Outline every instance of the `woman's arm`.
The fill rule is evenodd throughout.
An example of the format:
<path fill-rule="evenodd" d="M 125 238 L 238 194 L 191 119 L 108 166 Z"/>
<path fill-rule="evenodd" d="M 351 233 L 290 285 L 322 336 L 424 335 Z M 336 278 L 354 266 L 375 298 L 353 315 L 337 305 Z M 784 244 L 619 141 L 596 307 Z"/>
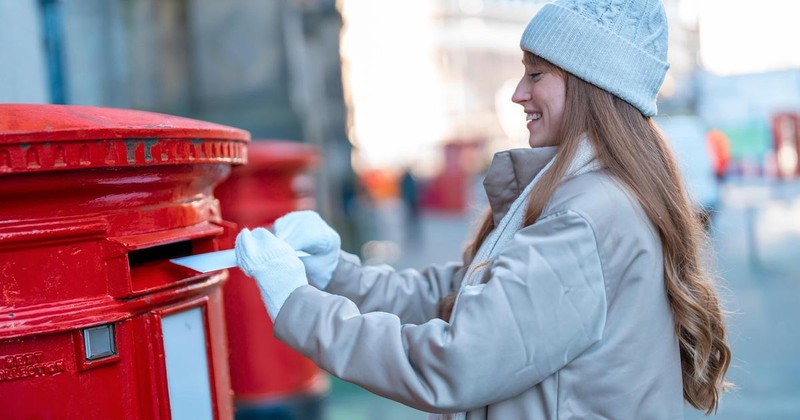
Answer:
<path fill-rule="evenodd" d="M 421 271 L 411 269 L 398 271 L 386 265 L 376 266 L 363 266 L 357 256 L 342 251 L 332 280 L 324 290 L 330 293 L 346 297 L 356 304 L 361 313 L 381 311 L 397 315 L 401 323 L 420 324 L 436 317 L 439 301 L 457 287 L 462 276 L 461 264 L 455 262 L 442 265 L 433 265 Z"/>
<path fill-rule="evenodd" d="M 601 339 L 605 324 L 606 298 L 603 274 L 592 228 L 584 218 L 569 210 L 549 217 L 521 230 L 498 258 L 490 266 L 490 280 L 485 284 L 467 287 L 462 293 L 450 324 L 436 318 L 420 325 L 403 324 L 398 316 L 383 312 L 362 313 L 350 300 L 304 285 L 290 295 L 275 321 L 275 336 L 315 361 L 321 367 L 342 379 L 355 383 L 380 395 L 428 412 L 448 412 L 468 410 L 515 396 L 551 375 Z"/>

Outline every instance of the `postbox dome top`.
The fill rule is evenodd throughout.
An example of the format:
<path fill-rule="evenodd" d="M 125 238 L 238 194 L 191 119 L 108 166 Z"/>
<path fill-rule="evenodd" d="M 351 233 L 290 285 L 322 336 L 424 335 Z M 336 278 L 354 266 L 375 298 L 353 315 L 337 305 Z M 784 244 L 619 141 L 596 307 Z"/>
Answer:
<path fill-rule="evenodd" d="M 247 131 L 223 125 L 175 116 L 145 111 L 113 108 L 69 105 L 35 104 L 0 104 L 0 144 L 12 144 L 17 142 L 56 141 L 132 138 L 195 138 L 218 139 L 247 141 L 251 137 Z"/>
<path fill-rule="evenodd" d="M 35 172 L 79 168 L 161 165 L 189 163 L 219 163 L 242 164 L 246 162 L 246 149 L 251 135 L 247 131 L 223 125 L 175 116 L 145 111 L 86 106 L 39 104 L 0 104 L 0 173 Z"/>
<path fill-rule="evenodd" d="M 279 168 L 296 168 L 301 169 L 315 164 L 319 158 L 319 153 L 318 148 L 309 144 L 294 141 L 277 139 L 255 139 L 248 146 L 248 165 L 237 170 L 257 170 L 260 168 L 266 168 L 270 169 Z"/>

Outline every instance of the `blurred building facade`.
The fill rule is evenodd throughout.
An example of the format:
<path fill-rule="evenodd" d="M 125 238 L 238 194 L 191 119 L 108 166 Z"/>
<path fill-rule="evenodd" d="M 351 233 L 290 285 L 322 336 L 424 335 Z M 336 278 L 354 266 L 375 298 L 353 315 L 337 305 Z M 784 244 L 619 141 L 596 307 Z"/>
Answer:
<path fill-rule="evenodd" d="M 439 209 L 430 198 L 444 196 L 442 188 L 451 190 L 470 185 L 464 178 L 471 178 L 485 168 L 496 151 L 527 146 L 528 133 L 523 109 L 511 101 L 511 96 L 524 71 L 521 63 L 520 36 L 529 20 L 549 0 L 418 0 L 369 2 L 364 0 L 340 0 L 344 17 L 342 49 L 346 101 L 349 107 L 348 134 L 354 145 L 354 166 L 362 176 L 377 171 L 394 171 L 398 178 L 403 169 L 411 167 L 422 180 L 425 207 Z M 687 0 L 665 0 L 671 33 L 670 58 L 672 65 L 659 99 L 659 109 L 664 114 L 694 114 L 698 103 L 698 21 L 683 15 L 681 6 Z M 445 205 L 449 212 L 463 205 Z"/>
<path fill-rule="evenodd" d="M 350 145 L 345 132 L 346 112 L 343 96 L 339 52 L 339 37 L 342 21 L 334 0 L 0 0 L 0 58 L 5 65 L 0 67 L 0 102 L 59 103 L 139 109 L 190 117 L 229 125 L 249 130 L 254 139 L 283 139 L 307 142 L 317 146 L 324 157 L 317 186 L 321 210 L 334 220 L 341 218 L 339 192 L 353 175 L 350 166 Z"/>
<path fill-rule="evenodd" d="M 255 139 L 276 138 L 303 141 L 319 146 L 323 156 L 317 190 L 322 212 L 333 220 L 345 220 L 341 202 L 355 182 L 351 162 L 358 168 L 415 166 L 415 172 L 428 178 L 446 169 L 445 144 L 486 144 L 482 160 L 471 159 L 480 168 L 496 150 L 526 146 L 527 133 L 521 108 L 509 100 L 522 72 L 519 37 L 529 19 L 547 0 L 407 0 L 403 1 L 335 0 L 0 0 L 0 60 L 11 65 L 0 66 L 0 102 L 50 102 L 143 109 L 197 118 L 248 129 Z M 697 0 L 664 0 L 670 24 L 670 69 L 659 97 L 660 115 L 698 114 L 717 127 L 726 120 L 754 120 L 726 130 L 746 144 L 769 144 L 768 114 L 776 110 L 799 110 L 797 70 L 742 76 L 720 76 L 704 71 L 700 57 L 704 20 Z M 767 133 L 758 140 L 748 133 Z"/>

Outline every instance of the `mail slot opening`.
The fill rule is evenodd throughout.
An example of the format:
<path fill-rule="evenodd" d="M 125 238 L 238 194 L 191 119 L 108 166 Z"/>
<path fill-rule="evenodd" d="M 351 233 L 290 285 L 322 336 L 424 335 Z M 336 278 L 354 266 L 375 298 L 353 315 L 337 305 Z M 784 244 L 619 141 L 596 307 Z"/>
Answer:
<path fill-rule="evenodd" d="M 191 241 L 187 240 L 137 250 L 129 251 L 128 256 L 129 265 L 131 269 L 141 266 L 148 263 L 162 261 L 192 255 L 193 246 Z"/>
<path fill-rule="evenodd" d="M 170 262 L 172 259 L 215 250 L 214 237 L 202 237 L 128 250 L 128 258 L 130 278 L 131 293 L 136 294 L 158 290 L 183 282 L 199 278 L 202 274 Z"/>

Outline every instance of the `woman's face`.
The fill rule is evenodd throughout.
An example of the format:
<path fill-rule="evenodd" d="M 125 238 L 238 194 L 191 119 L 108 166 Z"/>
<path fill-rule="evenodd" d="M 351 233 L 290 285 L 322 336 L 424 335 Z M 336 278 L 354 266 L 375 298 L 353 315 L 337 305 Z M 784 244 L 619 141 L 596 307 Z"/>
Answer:
<path fill-rule="evenodd" d="M 543 64 L 535 65 L 523 62 L 525 69 L 525 74 L 518 84 L 511 100 L 524 108 L 529 134 L 529 143 L 530 147 L 557 146 L 560 142 L 558 135 L 563 117 L 564 111 L 566 88 L 564 79 L 555 68 Z"/>

